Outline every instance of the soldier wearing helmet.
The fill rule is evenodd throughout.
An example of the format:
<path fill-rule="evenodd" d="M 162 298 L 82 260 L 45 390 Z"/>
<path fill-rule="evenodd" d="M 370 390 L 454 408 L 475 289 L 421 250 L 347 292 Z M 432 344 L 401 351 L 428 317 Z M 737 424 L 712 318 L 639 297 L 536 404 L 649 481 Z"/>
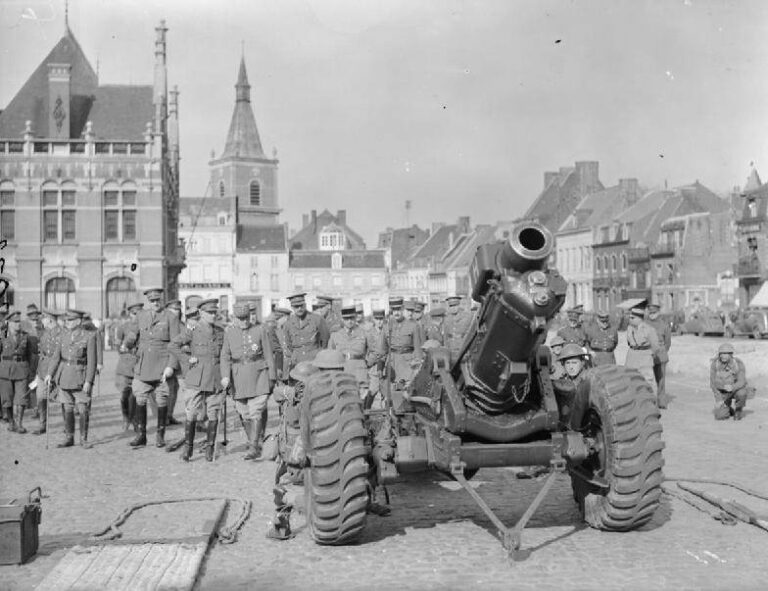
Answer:
<path fill-rule="evenodd" d="M 597 321 L 593 324 L 589 325 L 585 330 L 587 345 L 592 353 L 593 361 L 594 366 L 609 365 L 615 365 L 616 363 L 614 352 L 618 343 L 618 332 L 616 327 L 611 324 L 610 320 L 610 316 L 607 311 L 599 310 L 596 315 Z"/>
<path fill-rule="evenodd" d="M 747 397 L 747 388 L 745 372 L 745 367 L 742 361 L 734 356 L 734 348 L 732 344 L 724 343 L 719 347 L 717 356 L 712 359 L 710 370 L 710 385 L 715 398 L 716 405 L 714 412 L 716 420 L 724 420 L 733 416 L 734 420 L 742 420 L 743 412 Z"/>
<path fill-rule="evenodd" d="M 563 379 L 571 381 L 575 386 L 581 381 L 585 367 L 585 358 L 587 354 L 586 350 L 582 347 L 575 343 L 568 343 L 563 348 L 558 359 L 563 365 L 565 373 L 565 377 Z"/>
<path fill-rule="evenodd" d="M 552 354 L 552 360 L 550 370 L 550 380 L 558 380 L 565 377 L 565 370 L 563 364 L 560 362 L 559 357 L 565 344 L 565 340 L 560 335 L 556 335 L 550 342 L 549 346 Z"/>

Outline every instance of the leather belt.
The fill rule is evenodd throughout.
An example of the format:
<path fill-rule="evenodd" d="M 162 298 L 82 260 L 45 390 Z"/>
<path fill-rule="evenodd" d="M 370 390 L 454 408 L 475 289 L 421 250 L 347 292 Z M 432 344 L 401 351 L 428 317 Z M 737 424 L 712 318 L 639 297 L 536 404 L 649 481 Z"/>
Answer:
<path fill-rule="evenodd" d="M 394 353 L 410 353 L 414 351 L 413 347 L 392 347 L 391 346 L 390 351 Z"/>
<path fill-rule="evenodd" d="M 364 356 L 362 355 L 351 353 L 347 352 L 349 353 L 344 353 L 344 356 L 346 360 L 360 360 L 364 359 Z"/>
<path fill-rule="evenodd" d="M 13 355 L 9 357 L 4 357 L 0 358 L 3 361 L 25 361 L 25 360 L 24 356 L 20 355 Z"/>
<path fill-rule="evenodd" d="M 232 359 L 232 363 L 235 364 L 243 364 L 243 365 L 251 363 L 255 363 L 259 361 L 263 361 L 264 357 L 261 356 L 253 359 L 247 358 L 242 358 Z"/>
<path fill-rule="evenodd" d="M 603 348 L 591 347 L 591 349 L 595 352 L 612 352 L 615 350 L 613 349 L 607 349 Z"/>
<path fill-rule="evenodd" d="M 649 344 L 648 346 L 641 346 L 629 347 L 633 350 L 648 350 L 651 348 Z"/>
<path fill-rule="evenodd" d="M 68 365 L 73 365 L 86 366 L 87 364 L 87 360 L 71 359 L 61 359 Z"/>

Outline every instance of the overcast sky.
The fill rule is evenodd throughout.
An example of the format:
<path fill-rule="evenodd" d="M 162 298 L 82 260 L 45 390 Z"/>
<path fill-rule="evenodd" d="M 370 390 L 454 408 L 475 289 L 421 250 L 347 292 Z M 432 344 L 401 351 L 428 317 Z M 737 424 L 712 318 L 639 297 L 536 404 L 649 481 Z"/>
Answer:
<path fill-rule="evenodd" d="M 104 83 L 152 84 L 154 27 L 161 17 L 167 20 L 169 83 L 180 88 L 182 196 L 203 196 L 207 186 L 209 153 L 222 151 L 235 99 L 235 84 L 243 41 L 253 108 L 266 153 L 278 148 L 281 217 L 295 229 L 310 209 L 348 209 L 348 223 L 365 237 L 371 248 L 380 229 L 406 223 L 405 201 L 411 200 L 410 222 L 423 225 L 469 215 L 474 223 L 519 217 L 541 191 L 543 172 L 585 160 L 599 160 L 602 183 L 614 186 L 619 178 L 636 177 L 648 188 L 699 181 L 722 193 L 745 182 L 752 161 L 768 177 L 768 1 L 709 0 L 628 1 L 259 0 L 70 0 L 69 25 Z M 4 107 L 63 34 L 63 0 L 0 0 L 0 106 Z"/>

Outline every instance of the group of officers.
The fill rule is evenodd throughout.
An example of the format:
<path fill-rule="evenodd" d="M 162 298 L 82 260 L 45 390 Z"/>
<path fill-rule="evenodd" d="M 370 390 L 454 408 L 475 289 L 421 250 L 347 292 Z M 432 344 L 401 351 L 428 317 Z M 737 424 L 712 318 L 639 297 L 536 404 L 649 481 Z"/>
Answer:
<path fill-rule="evenodd" d="M 583 305 L 567 309 L 567 325 L 559 329 L 549 343 L 554 359 L 551 366 L 550 373 L 552 380 L 569 380 L 575 387 L 584 377 L 584 372 L 589 362 L 593 366 L 616 365 L 615 350 L 618 345 L 618 327 L 613 324 L 607 311 L 597 311 L 594 322 L 584 326 L 583 319 Z M 637 369 L 645 379 L 653 392 L 659 409 L 666 409 L 670 398 L 666 391 L 666 373 L 672 334 L 670 322 L 660 314 L 659 304 L 643 302 L 631 309 L 626 334 L 628 349 L 624 365 Z M 723 343 L 710 364 L 710 385 L 715 401 L 714 415 L 717 420 L 729 419 L 741 420 L 748 395 L 745 367 L 742 361 L 734 356 L 735 350 L 731 343 Z"/>

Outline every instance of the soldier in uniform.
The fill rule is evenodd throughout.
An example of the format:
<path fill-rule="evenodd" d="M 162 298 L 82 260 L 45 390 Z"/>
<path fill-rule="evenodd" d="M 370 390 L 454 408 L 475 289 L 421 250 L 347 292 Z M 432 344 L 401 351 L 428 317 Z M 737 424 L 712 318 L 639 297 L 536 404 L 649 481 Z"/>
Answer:
<path fill-rule="evenodd" d="M 424 335 L 427 340 L 434 340 L 443 345 L 444 341 L 443 326 L 445 318 L 445 309 L 442 307 L 437 307 L 430 310 L 429 315 L 429 319 L 425 324 L 424 331 Z"/>
<path fill-rule="evenodd" d="M 103 368 L 104 339 L 103 334 L 96 326 L 93 321 L 91 313 L 87 312 L 84 312 L 82 323 L 82 328 L 90 332 L 95 336 L 97 349 L 97 377 Z"/>
<path fill-rule="evenodd" d="M 21 328 L 21 315 L 19 310 L 10 310 L 7 319 L 7 333 L 0 338 L 0 395 L 9 431 L 23 434 L 27 432 L 23 425 L 23 415 L 29 399 L 28 385 L 36 375 L 38 356 L 36 339 Z"/>
<path fill-rule="evenodd" d="M 85 312 L 69 309 L 65 315 L 66 328 L 61 334 L 46 373 L 45 382 L 50 385 L 53 380 L 57 384 L 65 414 L 65 441 L 56 446 L 62 448 L 74 446 L 75 414 L 75 404 L 79 407 L 80 446 L 88 447 L 88 435 L 90 406 L 94 381 L 96 376 L 97 348 L 96 335 L 91 331 L 86 330 L 81 326 Z"/>
<path fill-rule="evenodd" d="M 729 343 L 724 343 L 719 347 L 717 356 L 712 359 L 710 370 L 710 384 L 715 400 L 715 407 L 714 412 L 716 420 L 724 420 L 732 416 L 737 421 L 742 419 L 748 391 L 745 372 L 745 367 L 742 361 L 734 356 L 734 347 Z"/>
<path fill-rule="evenodd" d="M 57 311 L 46 309 L 43 313 L 42 323 L 43 329 L 38 342 L 38 359 L 36 384 L 39 424 L 39 428 L 33 431 L 34 435 L 46 434 L 49 393 L 53 391 L 55 385 L 46 383 L 45 379 L 49 372 L 49 368 L 56 350 L 62 332 L 56 321 Z"/>
<path fill-rule="evenodd" d="M 344 357 L 344 371 L 353 375 L 357 380 L 360 387 L 360 394 L 365 402 L 369 397 L 368 367 L 369 351 L 370 342 L 364 330 L 357 325 L 355 305 L 349 305 L 342 308 L 342 314 L 343 328 L 331 334 L 328 344 L 328 349 L 339 351 Z"/>
<path fill-rule="evenodd" d="M 382 334 L 382 341 L 378 350 L 388 353 L 390 364 L 390 375 L 385 377 L 394 381 L 400 390 L 411 380 L 413 374 L 412 361 L 421 354 L 421 336 L 420 331 L 414 322 L 405 318 L 403 312 L 403 297 L 390 297 L 389 302 L 391 313 L 388 324 Z"/>
<path fill-rule="evenodd" d="M 566 382 L 566 390 L 573 391 L 584 378 L 585 360 L 587 354 L 584 348 L 574 343 L 567 343 L 563 346 L 557 360 L 562 364 L 564 371 L 564 375 L 560 378 L 561 382 Z"/>
<path fill-rule="evenodd" d="M 561 336 L 567 343 L 575 343 L 582 347 L 586 345 L 587 340 L 581 320 L 582 320 L 583 306 L 579 305 L 572 308 L 567 311 L 567 316 L 568 324 L 559 330 L 557 334 Z"/>
<path fill-rule="evenodd" d="M 330 336 L 328 327 L 324 319 L 312 312 L 307 312 L 304 292 L 292 295 L 288 298 L 294 313 L 288 319 L 285 324 L 284 331 L 285 344 L 284 353 L 284 368 L 283 375 L 287 375 L 289 371 L 301 361 L 308 360 L 313 360 L 318 351 L 326 347 Z"/>
<path fill-rule="evenodd" d="M 167 425 L 178 425 L 179 421 L 174 418 L 174 411 L 177 400 L 179 388 L 178 377 L 178 371 L 175 371 L 173 376 L 166 380 L 169 392 L 167 409 Z M 182 310 L 181 301 L 177 299 L 167 302 L 166 309 L 177 318 L 180 325 L 181 325 Z"/>
<path fill-rule="evenodd" d="M 115 386 L 119 394 L 123 421 L 123 430 L 127 431 L 131 425 L 136 430 L 139 430 L 134 420 L 136 401 L 132 387 L 134 376 L 134 370 L 137 359 L 137 343 L 139 332 L 137 317 L 144 304 L 140 302 L 130 302 L 127 307 L 129 318 L 116 329 L 116 343 L 118 354 L 118 361 L 115 373 Z"/>
<path fill-rule="evenodd" d="M 185 445 L 182 450 L 182 459 L 187 462 L 191 458 L 197 417 L 202 410 L 208 416 L 206 461 L 213 461 L 215 441 L 218 425 L 220 408 L 225 402 L 225 394 L 221 387 L 220 359 L 224 336 L 224 331 L 216 322 L 219 301 L 215 298 L 202 300 L 199 305 L 200 321 L 191 329 L 185 329 L 172 338 L 167 351 L 180 363 L 183 380 L 186 416 L 185 425 Z"/>
<path fill-rule="evenodd" d="M 444 337 L 443 344 L 451 351 L 451 364 L 456 361 L 461 349 L 465 336 L 469 330 L 471 324 L 472 316 L 470 312 L 461 309 L 461 297 L 453 295 L 446 298 L 447 312 L 443 325 L 443 333 Z"/>
<path fill-rule="evenodd" d="M 550 380 L 557 380 L 562 379 L 565 375 L 565 369 L 562 362 L 560 360 L 560 355 L 565 344 L 565 340 L 559 335 L 555 335 L 551 340 L 549 346 L 552 354 L 550 370 Z"/>
<path fill-rule="evenodd" d="M 654 358 L 661 346 L 655 330 L 644 321 L 645 312 L 644 308 L 636 307 L 630 311 L 629 325 L 627 329 L 627 340 L 629 347 L 626 358 L 625 366 L 638 369 L 650 386 L 655 396 L 656 392 L 656 384 L 653 372 Z"/>
<path fill-rule="evenodd" d="M 426 333 L 426 319 L 424 315 L 425 304 L 421 301 L 415 300 L 413 303 L 413 309 L 411 318 L 418 326 L 421 332 L 421 337 L 422 343 L 427 340 Z"/>
<path fill-rule="evenodd" d="M 355 306 L 356 324 L 366 332 L 368 332 L 372 327 L 372 323 L 366 320 L 365 316 L 364 307 L 362 303 L 356 303 Z M 343 322 L 343 309 L 342 311 L 342 324 Z"/>
<path fill-rule="evenodd" d="M 588 326 L 585 330 L 586 344 L 591 352 L 594 366 L 609 365 L 615 365 L 616 361 L 614 352 L 618 343 L 618 331 L 610 322 L 609 312 L 604 311 L 598 311 L 596 315 L 598 320 L 595 323 Z"/>
<path fill-rule="evenodd" d="M 319 295 L 316 300 L 313 307 L 313 311 L 319 316 L 324 319 L 328 328 L 329 334 L 342 328 L 343 323 L 341 317 L 333 308 L 334 299 L 331 296 Z"/>
<path fill-rule="evenodd" d="M 659 408 L 667 408 L 668 400 L 665 385 L 666 369 L 669 358 L 668 353 L 671 346 L 671 328 L 669 322 L 660 315 L 660 305 L 651 303 L 648 307 L 648 312 L 646 323 L 652 327 L 656 332 L 661 345 L 658 351 L 654 357 L 654 364 L 653 368 L 658 394 L 658 402 Z"/>
<path fill-rule="evenodd" d="M 267 325 L 252 325 L 249 320 L 249 311 L 246 304 L 234 304 L 235 325 L 225 331 L 220 357 L 221 373 L 221 387 L 225 390 L 232 385 L 237 411 L 243 421 L 248 439 L 248 453 L 244 456 L 245 460 L 261 460 L 261 438 L 266 427 L 268 398 L 272 391 L 277 378 L 277 369 L 272 349 L 272 339 Z"/>
<path fill-rule="evenodd" d="M 144 292 L 149 302 L 149 308 L 138 312 L 137 319 L 139 334 L 137 348 L 137 360 L 134 376 L 134 393 L 136 400 L 136 416 L 139 432 L 129 445 L 134 448 L 146 445 L 147 402 L 153 393 L 157 404 L 157 420 L 156 447 L 165 447 L 164 437 L 167 419 L 167 401 L 169 393 L 167 379 L 173 375 L 177 361 L 169 353 L 169 343 L 180 333 L 180 324 L 178 319 L 164 308 L 162 301 L 163 288 L 151 288 Z"/>
<path fill-rule="evenodd" d="M 383 338 L 385 319 L 385 311 L 382 309 L 374 309 L 372 312 L 372 320 L 370 328 L 366 334 L 368 341 L 368 352 L 366 357 L 366 361 L 368 365 L 369 391 L 369 398 L 368 403 L 371 407 L 376 398 L 381 392 L 381 386 L 380 381 L 381 371 L 380 367 L 384 357 L 384 353 L 380 348 Z"/>
<path fill-rule="evenodd" d="M 32 303 L 26 306 L 26 321 L 22 321 L 22 328 L 30 337 L 36 350 L 39 348 L 39 339 L 43 331 L 43 326 L 41 318 L 41 314 L 36 304 Z M 33 418 L 39 419 L 37 389 L 35 388 L 29 390 L 29 397 L 28 404 L 32 409 Z"/>

